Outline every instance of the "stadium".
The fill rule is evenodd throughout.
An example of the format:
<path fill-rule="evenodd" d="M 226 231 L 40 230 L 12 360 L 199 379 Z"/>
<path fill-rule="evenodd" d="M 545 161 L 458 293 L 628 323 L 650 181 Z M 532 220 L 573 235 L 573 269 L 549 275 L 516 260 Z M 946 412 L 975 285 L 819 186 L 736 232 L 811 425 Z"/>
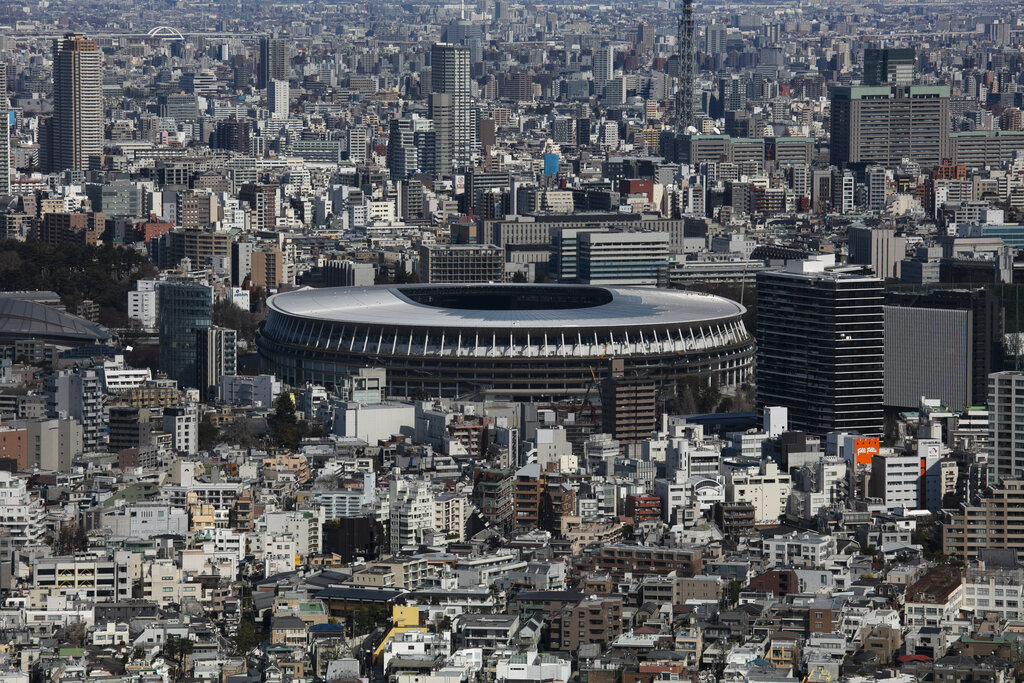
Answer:
<path fill-rule="evenodd" d="M 360 367 L 385 367 L 390 397 L 428 396 L 532 400 L 555 400 L 586 395 L 605 373 L 608 358 L 623 359 L 627 376 L 651 379 L 662 389 L 689 375 L 714 380 L 722 389 L 737 386 L 748 378 L 753 362 L 753 341 L 740 318 L 746 309 L 734 301 L 711 295 L 677 290 L 536 284 L 465 284 L 376 286 L 308 289 L 278 294 L 268 299 L 269 315 L 255 339 L 263 367 L 294 387 L 309 382 L 335 388 L 342 377 Z"/>

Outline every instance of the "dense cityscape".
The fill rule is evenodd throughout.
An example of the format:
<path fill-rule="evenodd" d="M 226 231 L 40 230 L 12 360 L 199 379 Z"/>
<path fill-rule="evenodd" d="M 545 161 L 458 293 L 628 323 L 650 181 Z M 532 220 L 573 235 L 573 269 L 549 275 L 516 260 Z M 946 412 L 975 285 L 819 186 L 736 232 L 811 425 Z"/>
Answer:
<path fill-rule="evenodd" d="M 391 3 L 49 0 L 29 5 L 0 1 L 0 236 L 0 683 L 295 683 L 1012 683 L 1024 678 L 1024 16 L 1019 3 L 638 0 L 614 5 L 478 0 Z"/>

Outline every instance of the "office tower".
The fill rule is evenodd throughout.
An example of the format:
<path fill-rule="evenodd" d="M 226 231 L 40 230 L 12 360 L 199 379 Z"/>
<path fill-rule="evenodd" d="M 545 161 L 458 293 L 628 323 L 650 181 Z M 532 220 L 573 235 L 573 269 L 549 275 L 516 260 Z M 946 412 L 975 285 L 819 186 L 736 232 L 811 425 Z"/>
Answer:
<path fill-rule="evenodd" d="M 286 119 L 289 115 L 289 84 L 287 80 L 272 79 L 267 89 L 267 96 L 268 108 L 273 119 Z"/>
<path fill-rule="evenodd" d="M 890 292 L 886 295 L 885 318 L 886 373 L 885 406 L 914 409 L 922 396 L 939 399 L 946 408 L 955 411 L 987 404 L 989 374 L 1004 367 L 1003 336 L 1000 300 L 990 289 L 937 289 L 926 292 Z"/>
<path fill-rule="evenodd" d="M 897 236 L 894 229 L 884 228 L 850 227 L 848 231 L 848 243 L 849 253 L 848 260 L 850 264 L 871 266 L 876 276 L 883 279 L 899 278 L 899 263 L 906 258 L 906 237 Z"/>
<path fill-rule="evenodd" d="M 951 157 L 949 96 L 950 91 L 948 86 L 865 86 L 861 87 L 836 87 L 831 90 L 830 161 L 835 166 L 874 164 L 894 168 L 907 158 L 925 167 L 934 167 Z"/>
<path fill-rule="evenodd" d="M 652 380 L 634 376 L 625 376 L 623 359 L 617 358 L 609 361 L 609 377 L 602 381 L 600 386 L 601 398 L 602 433 L 608 434 L 621 443 L 637 443 L 649 438 L 657 428 L 657 398 L 656 385 Z"/>
<path fill-rule="evenodd" d="M 680 128 L 684 130 L 694 124 L 694 107 L 695 89 L 694 85 L 695 57 L 693 6 L 693 0 L 682 0 L 681 7 L 681 14 L 678 26 L 678 35 L 680 74 L 679 102 L 678 107 Z"/>
<path fill-rule="evenodd" d="M 706 39 L 705 52 L 709 55 L 713 56 L 726 54 L 727 28 L 721 24 L 712 24 L 707 26 L 706 31 Z"/>
<path fill-rule="evenodd" d="M 235 375 L 237 366 L 236 333 L 233 329 L 211 326 L 197 330 L 197 373 L 196 386 L 201 390 L 204 401 L 218 399 L 218 390 L 222 377 Z"/>
<path fill-rule="evenodd" d="M 433 171 L 436 176 L 450 176 L 453 168 L 454 138 L 454 114 L 453 99 L 450 94 L 440 93 L 431 93 L 429 101 L 429 115 L 433 123 L 434 133 L 429 154 L 434 160 Z"/>
<path fill-rule="evenodd" d="M 757 403 L 759 411 L 770 405 L 788 408 L 789 428 L 819 435 L 834 431 L 858 432 L 865 435 L 879 435 L 882 429 L 884 327 L 883 284 L 880 279 L 847 269 L 834 269 L 834 256 L 820 256 L 814 259 L 789 262 L 785 271 L 759 273 L 757 280 Z"/>
<path fill-rule="evenodd" d="M 1017 371 L 1005 371 L 989 374 L 989 390 L 988 401 L 990 433 L 992 448 L 989 471 L 989 482 L 994 484 L 1002 481 L 1024 478 L 1024 373 Z"/>
<path fill-rule="evenodd" d="M 159 352 L 160 368 L 168 377 L 177 381 L 180 387 L 197 387 L 197 369 L 197 335 L 200 330 L 208 328 L 212 325 L 212 289 L 195 283 L 183 282 L 166 282 L 159 287 Z"/>
<path fill-rule="evenodd" d="M 494 245 L 461 245 L 432 244 L 420 246 L 420 282 L 430 283 L 501 282 L 504 276 L 504 250 Z"/>
<path fill-rule="evenodd" d="M 656 37 L 656 31 L 654 26 L 645 22 L 641 22 L 638 26 L 636 35 L 635 44 L 638 53 L 645 56 L 653 50 Z"/>
<path fill-rule="evenodd" d="M 610 46 L 599 48 L 594 54 L 593 75 L 595 89 L 595 94 L 602 95 L 605 85 L 614 77 L 614 49 Z"/>
<path fill-rule="evenodd" d="M 273 80 L 289 80 L 289 51 L 288 42 L 283 39 L 268 37 L 263 37 L 260 41 L 260 54 L 259 75 L 257 88 L 267 88 Z"/>
<path fill-rule="evenodd" d="M 447 134 L 451 141 L 451 164 L 456 167 L 469 165 L 476 146 L 477 135 L 471 105 L 469 49 L 465 46 L 438 42 L 431 47 L 431 95 L 449 95 L 448 101 L 437 101 L 432 97 L 430 101 L 430 116 L 435 122 L 436 128 L 441 118 L 441 127 L 447 127 Z"/>
<path fill-rule="evenodd" d="M 892 85 L 912 85 L 915 77 L 915 51 L 911 48 L 869 48 L 864 50 L 864 76 L 863 83 L 867 86 Z"/>
<path fill-rule="evenodd" d="M 69 33 L 53 42 L 53 106 L 51 154 L 49 170 L 88 170 L 90 157 L 103 155 L 104 119 L 102 92 L 101 54 L 95 41 L 78 34 Z"/>
<path fill-rule="evenodd" d="M 736 75 L 730 75 L 719 78 L 718 89 L 718 111 L 714 113 L 720 115 L 727 111 L 743 111 L 746 107 L 747 82 Z"/>
<path fill-rule="evenodd" d="M 578 235 L 577 281 L 584 284 L 615 286 L 656 286 L 661 271 L 667 268 L 670 237 L 667 232 L 584 232 Z"/>

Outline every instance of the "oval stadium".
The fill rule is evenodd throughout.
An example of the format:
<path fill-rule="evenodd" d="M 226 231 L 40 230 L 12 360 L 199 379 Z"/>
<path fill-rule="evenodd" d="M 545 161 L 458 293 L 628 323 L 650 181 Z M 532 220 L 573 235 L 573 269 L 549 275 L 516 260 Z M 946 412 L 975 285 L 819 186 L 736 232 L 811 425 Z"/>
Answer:
<path fill-rule="evenodd" d="M 622 359 L 626 376 L 652 379 L 662 389 L 689 375 L 712 379 L 722 388 L 734 387 L 747 380 L 753 361 L 753 342 L 741 318 L 746 308 L 726 298 L 681 290 L 537 284 L 464 284 L 456 285 L 403 285 L 308 289 L 278 294 L 268 299 L 269 315 L 255 340 L 263 367 L 294 387 L 309 382 L 335 388 L 341 377 L 361 367 L 386 367 L 388 394 L 394 397 L 439 396 L 443 397 L 545 400 L 584 396 L 603 375 L 609 359 Z"/>

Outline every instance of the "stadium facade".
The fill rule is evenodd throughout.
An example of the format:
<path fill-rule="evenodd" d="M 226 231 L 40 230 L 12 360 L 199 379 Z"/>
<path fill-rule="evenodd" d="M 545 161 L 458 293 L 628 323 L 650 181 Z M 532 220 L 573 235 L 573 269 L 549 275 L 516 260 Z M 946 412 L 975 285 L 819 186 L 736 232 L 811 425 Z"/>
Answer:
<path fill-rule="evenodd" d="M 309 382 L 335 387 L 342 377 L 361 367 L 384 367 L 388 372 L 388 394 L 397 397 L 436 396 L 531 400 L 558 399 L 586 394 L 603 375 L 609 358 L 623 359 L 627 375 L 652 379 L 663 390 L 686 376 L 698 376 L 728 390 L 748 380 L 753 364 L 753 341 L 743 322 L 744 306 L 722 297 L 685 291 L 647 288 L 613 288 L 572 285 L 461 284 L 380 286 L 310 289 L 277 294 L 268 300 L 270 313 L 255 340 L 263 367 L 294 387 Z"/>

